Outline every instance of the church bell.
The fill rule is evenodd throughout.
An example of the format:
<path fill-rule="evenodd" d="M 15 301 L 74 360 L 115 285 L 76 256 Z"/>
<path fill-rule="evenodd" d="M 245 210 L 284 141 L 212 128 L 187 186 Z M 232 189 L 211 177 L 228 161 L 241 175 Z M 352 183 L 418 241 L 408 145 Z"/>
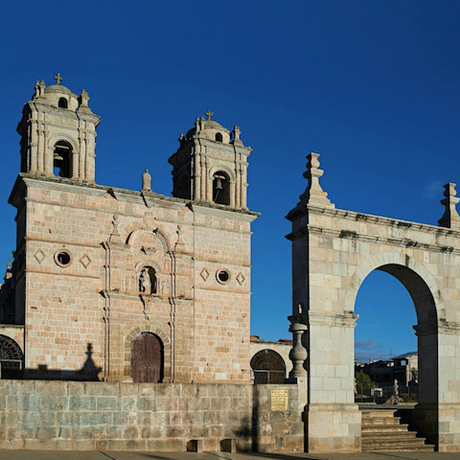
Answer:
<path fill-rule="evenodd" d="M 220 191 L 223 190 L 222 179 L 219 177 L 217 177 L 216 180 L 216 184 L 215 189 L 216 191 Z"/>

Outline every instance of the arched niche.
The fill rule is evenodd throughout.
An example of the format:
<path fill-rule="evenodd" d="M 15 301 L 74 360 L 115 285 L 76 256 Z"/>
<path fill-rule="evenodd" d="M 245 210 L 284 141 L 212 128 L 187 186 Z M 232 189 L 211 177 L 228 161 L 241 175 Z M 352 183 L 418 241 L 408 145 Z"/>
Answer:
<path fill-rule="evenodd" d="M 24 359 L 22 350 L 14 340 L 6 335 L 0 334 L 0 379 L 16 378 L 20 377 Z"/>
<path fill-rule="evenodd" d="M 256 353 L 252 358 L 250 364 L 252 370 L 254 374 L 254 384 L 277 384 L 284 383 L 286 376 L 286 365 L 281 355 L 274 351 L 269 349 L 265 349 Z"/>
<path fill-rule="evenodd" d="M 159 276 L 159 270 L 151 266 L 154 264 L 143 264 L 141 269 L 139 271 L 138 279 L 139 293 L 146 295 L 152 295 L 158 293 Z"/>

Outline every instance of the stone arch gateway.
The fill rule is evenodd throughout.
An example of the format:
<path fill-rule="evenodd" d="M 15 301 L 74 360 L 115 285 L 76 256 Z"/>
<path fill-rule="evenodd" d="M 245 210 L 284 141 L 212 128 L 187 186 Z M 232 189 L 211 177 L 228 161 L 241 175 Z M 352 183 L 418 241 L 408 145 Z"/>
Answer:
<path fill-rule="evenodd" d="M 292 222 L 292 231 L 288 236 L 293 246 L 293 314 L 289 317 L 294 335 L 294 349 L 307 351 L 307 360 L 296 360 L 291 376 L 305 383 L 306 400 L 306 447 L 308 452 L 361 451 L 361 415 L 354 401 L 354 329 L 357 317 L 354 313 L 354 305 L 360 285 L 371 271 L 378 269 L 394 275 L 406 287 L 414 302 L 418 322 L 414 327 L 418 341 L 420 372 L 419 402 L 414 411 L 414 423 L 422 434 L 441 451 L 460 451 L 460 286 L 460 218 L 455 208 L 456 202 L 454 184 L 447 184 L 443 203 L 447 209 L 438 226 L 422 224 L 336 209 L 320 186 L 319 179 L 323 173 L 319 168 L 318 154 L 313 153 L 308 156 L 307 187 L 298 204 L 286 217 Z"/>

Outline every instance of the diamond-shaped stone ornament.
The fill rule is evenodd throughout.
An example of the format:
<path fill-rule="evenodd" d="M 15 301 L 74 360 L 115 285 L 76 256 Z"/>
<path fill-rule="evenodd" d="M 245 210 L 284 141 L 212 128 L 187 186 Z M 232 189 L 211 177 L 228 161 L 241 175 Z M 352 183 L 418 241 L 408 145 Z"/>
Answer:
<path fill-rule="evenodd" d="M 43 260 L 44 260 L 46 256 L 44 252 L 40 249 L 35 253 L 35 255 L 34 256 L 38 263 L 41 264 Z"/>
<path fill-rule="evenodd" d="M 236 278 L 237 282 L 241 285 L 243 285 L 244 281 L 245 281 L 245 279 L 244 275 L 240 272 L 237 276 Z"/>
<path fill-rule="evenodd" d="M 80 258 L 80 262 L 86 269 L 90 265 L 91 261 L 90 257 L 86 254 L 85 254 Z"/>
<path fill-rule="evenodd" d="M 200 275 L 205 282 L 206 282 L 210 275 L 207 269 L 205 268 L 204 267 L 202 271 L 201 271 Z"/>

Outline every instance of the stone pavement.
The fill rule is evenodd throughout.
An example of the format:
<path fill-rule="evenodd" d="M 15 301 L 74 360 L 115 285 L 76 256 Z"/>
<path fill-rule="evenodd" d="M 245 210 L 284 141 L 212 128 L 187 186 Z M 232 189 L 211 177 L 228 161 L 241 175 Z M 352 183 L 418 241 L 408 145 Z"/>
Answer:
<path fill-rule="evenodd" d="M 460 453 L 395 452 L 377 453 L 331 454 L 311 454 L 303 453 L 281 454 L 247 453 L 206 452 L 200 453 L 170 452 L 166 453 L 140 452 L 127 452 L 93 451 L 89 452 L 77 451 L 56 451 L 0 450 L 0 460 L 296 460 L 300 459 L 309 460 L 460 460 Z"/>

